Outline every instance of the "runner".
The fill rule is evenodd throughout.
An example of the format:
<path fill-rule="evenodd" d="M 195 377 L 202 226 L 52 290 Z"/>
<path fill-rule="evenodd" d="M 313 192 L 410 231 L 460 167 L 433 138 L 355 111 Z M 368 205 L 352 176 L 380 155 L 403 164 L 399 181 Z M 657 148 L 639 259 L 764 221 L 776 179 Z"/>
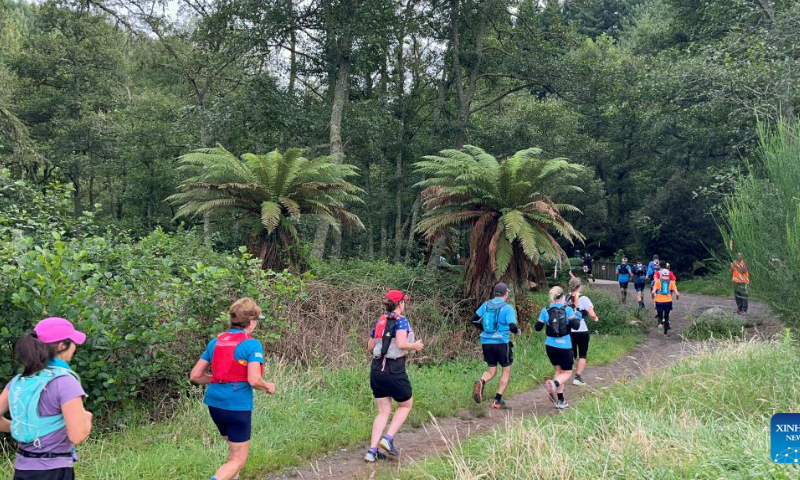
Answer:
<path fill-rule="evenodd" d="M 573 355 L 573 359 L 578 357 L 578 364 L 575 376 L 573 380 L 573 385 L 585 385 L 582 375 L 587 362 L 587 355 L 590 338 L 590 333 L 586 321 L 587 318 L 592 318 L 596 323 L 599 319 L 595 312 L 593 304 L 588 297 L 581 295 L 582 284 L 580 278 L 574 277 L 569 280 L 569 287 L 570 293 L 567 304 L 571 308 L 579 313 L 581 317 L 580 322 L 580 327 L 576 330 L 570 333 Z"/>
<path fill-rule="evenodd" d="M 658 271 L 660 267 L 659 255 L 654 254 L 651 261 L 648 264 L 646 280 L 650 282 L 651 292 L 654 285 L 655 275 Z M 654 294 L 651 293 L 651 300 L 655 298 Z"/>
<path fill-rule="evenodd" d="M 77 460 L 74 447 L 88 438 L 92 428 L 92 414 L 84 409 L 83 399 L 86 395 L 79 378 L 71 369 L 69 365 L 78 345 L 83 345 L 87 335 L 76 330 L 70 321 L 62 318 L 48 318 L 39 322 L 31 333 L 24 334 L 16 343 L 15 354 L 23 369 L 23 373 L 13 378 L 0 394 L 0 431 L 10 433 L 18 443 L 13 480 L 71 480 L 75 478 L 73 463 Z M 11 422 L 3 416 L 10 411 Z"/>
<path fill-rule="evenodd" d="M 580 328 L 580 319 L 573 309 L 565 305 L 566 300 L 563 288 L 556 286 L 549 290 L 550 305 L 542 310 L 535 325 L 535 330 L 540 331 L 546 327 L 546 352 L 551 363 L 555 367 L 554 379 L 545 381 L 545 388 L 551 401 L 555 403 L 556 408 L 563 410 L 570 406 L 563 396 L 564 384 L 572 377 L 572 369 L 574 360 L 570 335 L 570 330 Z"/>
<path fill-rule="evenodd" d="M 750 283 L 749 268 L 743 258 L 743 254 L 739 252 L 735 261 L 731 263 L 730 269 L 732 274 L 732 281 L 734 285 L 734 291 L 737 308 L 736 313 L 740 315 L 746 314 L 748 309 L 748 291 Z"/>
<path fill-rule="evenodd" d="M 204 399 L 211 417 L 221 436 L 227 441 L 229 451 L 227 460 L 216 472 L 210 480 L 230 480 L 239 478 L 239 473 L 245 466 L 249 453 L 253 404 L 253 389 L 275 394 L 275 385 L 263 379 L 264 354 L 261 342 L 251 336 L 262 316 L 261 309 L 253 299 L 244 297 L 234 302 L 229 309 L 229 330 L 210 341 L 202 355 L 191 371 L 190 378 L 195 384 L 208 385 Z"/>
<path fill-rule="evenodd" d="M 638 304 L 640 308 L 645 308 L 644 298 L 643 293 L 646 284 L 647 270 L 642 263 L 640 259 L 637 259 L 635 264 L 632 270 L 633 272 L 634 285 L 637 296 Z"/>
<path fill-rule="evenodd" d="M 583 273 L 587 275 L 587 278 L 594 282 L 596 281 L 593 275 L 593 260 L 591 255 L 588 251 L 584 253 L 583 266 Z"/>
<path fill-rule="evenodd" d="M 498 283 L 493 288 L 494 298 L 483 303 L 470 321 L 482 332 L 480 336 L 484 359 L 488 367 L 479 380 L 474 383 L 473 390 L 473 398 L 476 403 L 481 403 L 484 396 L 485 385 L 494 378 L 497 372 L 497 364 L 501 366 L 502 370 L 496 395 L 491 405 L 492 408 L 500 409 L 506 407 L 502 396 L 509 383 L 511 368 L 513 361 L 513 344 L 510 340 L 510 332 L 519 335 L 519 331 L 516 323 L 516 315 L 514 307 L 507 302 L 509 294 L 508 286 L 504 283 Z"/>
<path fill-rule="evenodd" d="M 387 458 L 377 450 L 382 449 L 391 456 L 396 457 L 399 453 L 392 441 L 407 418 L 413 406 L 412 387 L 406 371 L 406 357 L 410 351 L 421 351 L 425 345 L 415 337 L 408 320 L 404 315 L 405 302 L 410 298 L 398 290 L 389 290 L 384 297 L 385 314 L 378 319 L 369 339 L 368 348 L 373 357 L 370 374 L 370 384 L 378 411 L 377 415 L 373 423 L 370 446 L 364 458 L 366 462 L 373 462 Z M 392 399 L 397 403 L 397 409 L 392 419 L 386 434 L 381 437 L 392 413 Z"/>
<path fill-rule="evenodd" d="M 628 259 L 624 256 L 621 261 L 621 264 L 616 266 L 616 272 L 618 276 L 618 280 L 620 288 L 622 303 L 626 303 L 627 297 L 627 291 L 631 277 L 633 273 L 631 268 L 628 264 Z"/>
<path fill-rule="evenodd" d="M 670 272 L 666 268 L 666 262 L 660 261 L 662 268 L 659 275 L 655 278 L 652 292 L 654 296 L 658 322 L 659 327 L 663 326 L 664 337 L 669 336 L 670 325 L 669 320 L 670 315 L 673 305 L 673 299 L 672 294 L 674 293 L 676 300 L 679 300 L 680 295 L 677 289 L 676 281 L 671 279 Z"/>

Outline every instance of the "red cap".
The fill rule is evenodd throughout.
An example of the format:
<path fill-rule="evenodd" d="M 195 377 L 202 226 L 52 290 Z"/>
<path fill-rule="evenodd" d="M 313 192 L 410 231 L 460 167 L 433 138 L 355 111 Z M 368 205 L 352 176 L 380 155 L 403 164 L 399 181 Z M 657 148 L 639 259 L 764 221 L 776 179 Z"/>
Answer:
<path fill-rule="evenodd" d="M 409 297 L 399 290 L 391 290 L 386 293 L 385 298 L 386 298 L 396 303 L 398 303 L 401 301 L 410 299 Z"/>
<path fill-rule="evenodd" d="M 34 330 L 39 340 L 44 343 L 54 343 L 63 341 L 69 339 L 78 344 L 83 344 L 86 339 L 86 335 L 76 330 L 71 322 L 63 318 L 51 317 L 42 320 L 35 326 Z"/>

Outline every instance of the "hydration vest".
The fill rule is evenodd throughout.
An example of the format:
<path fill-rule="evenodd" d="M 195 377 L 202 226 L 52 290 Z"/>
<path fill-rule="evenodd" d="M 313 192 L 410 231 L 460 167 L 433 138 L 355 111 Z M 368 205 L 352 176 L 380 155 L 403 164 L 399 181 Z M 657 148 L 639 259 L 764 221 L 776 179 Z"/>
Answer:
<path fill-rule="evenodd" d="M 631 275 L 630 270 L 630 266 L 626 264 L 627 265 L 621 265 L 621 264 L 617 266 L 617 271 L 618 275 L 624 275 L 629 276 Z"/>
<path fill-rule="evenodd" d="M 647 272 L 646 268 L 642 265 L 636 265 L 633 269 L 633 273 L 634 277 L 639 278 L 643 281 L 647 274 Z"/>
<path fill-rule="evenodd" d="M 660 288 L 658 289 L 657 293 L 661 295 L 670 295 L 670 285 L 671 281 L 669 271 L 663 268 L 659 273 L 659 279 L 660 285 L 659 283 Z"/>
<path fill-rule="evenodd" d="M 587 310 L 581 309 L 578 308 L 579 299 L 581 295 L 578 293 L 572 293 L 567 296 L 567 305 L 575 311 L 579 312 L 584 320 L 588 319 L 589 314 Z"/>
<path fill-rule="evenodd" d="M 407 356 L 407 351 L 399 348 L 396 344 L 396 324 L 400 317 L 393 313 L 380 316 L 376 325 L 373 338 L 382 340 L 378 342 L 373 349 L 373 357 L 377 359 L 395 359 Z M 408 336 L 408 342 L 412 343 L 415 341 L 413 332 L 409 331 Z"/>
<path fill-rule="evenodd" d="M 501 311 L 507 304 L 504 302 L 500 302 L 488 301 L 486 305 L 486 309 L 482 319 L 483 332 L 498 338 L 501 337 L 499 330 L 499 319 Z"/>
<path fill-rule="evenodd" d="M 69 369 L 61 367 L 49 366 L 28 377 L 18 375 L 13 378 L 9 385 L 9 411 L 12 418 L 11 423 L 11 435 L 18 443 L 40 443 L 41 438 L 66 426 L 63 414 L 41 417 L 38 412 L 41 395 L 49 383 L 58 378 L 70 375 L 80 381 L 78 375 Z"/>
<path fill-rule="evenodd" d="M 566 310 L 566 306 L 554 306 L 547 309 L 549 320 L 546 327 L 546 336 L 553 337 L 560 338 L 569 335 L 570 331 L 568 324 Z"/>
<path fill-rule="evenodd" d="M 248 382 L 248 366 L 246 360 L 235 360 L 235 350 L 238 345 L 246 340 L 253 339 L 250 335 L 244 332 L 226 332 L 218 336 L 212 357 L 212 372 L 211 383 Z M 264 365 L 261 363 L 261 372 L 263 376 Z"/>

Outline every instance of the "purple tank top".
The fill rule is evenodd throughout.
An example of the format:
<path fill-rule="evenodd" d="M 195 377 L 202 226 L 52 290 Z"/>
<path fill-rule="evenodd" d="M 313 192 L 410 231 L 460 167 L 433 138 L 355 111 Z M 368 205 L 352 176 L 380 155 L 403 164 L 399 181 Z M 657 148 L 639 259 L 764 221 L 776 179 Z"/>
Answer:
<path fill-rule="evenodd" d="M 39 416 L 52 416 L 61 413 L 61 405 L 69 401 L 86 395 L 79 381 L 70 375 L 57 378 L 50 382 L 42 393 L 38 408 Z M 68 438 L 65 427 L 41 438 L 41 445 L 39 449 L 31 443 L 21 443 L 18 447 L 29 452 L 44 453 L 57 453 L 70 452 L 73 447 Z M 73 466 L 73 459 L 69 457 L 45 458 L 30 458 L 16 455 L 15 470 L 48 470 L 62 468 L 69 468 Z M 4 389 L 8 390 L 8 384 Z"/>

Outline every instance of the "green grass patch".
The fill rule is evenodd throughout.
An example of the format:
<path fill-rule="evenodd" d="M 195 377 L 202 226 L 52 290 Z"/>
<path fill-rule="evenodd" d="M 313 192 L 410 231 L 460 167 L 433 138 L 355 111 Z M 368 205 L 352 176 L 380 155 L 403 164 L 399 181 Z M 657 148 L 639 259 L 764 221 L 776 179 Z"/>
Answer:
<path fill-rule="evenodd" d="M 369 368 L 366 362 L 363 366 L 327 369 L 322 365 L 309 369 L 283 364 L 269 365 L 267 377 L 276 383 L 279 393 L 273 397 L 257 394 L 250 458 L 243 478 L 250 479 L 288 466 L 301 464 L 327 451 L 367 441 L 375 411 L 368 380 Z M 81 460 L 77 466 L 78 477 L 99 480 L 126 479 L 178 479 L 193 480 L 209 477 L 224 460 L 228 449 L 216 432 L 205 407 L 198 398 L 186 400 L 172 420 L 152 424 L 132 425 L 119 432 L 94 438 L 79 448 Z M 407 425 L 420 425 L 432 415 L 439 417 L 453 416 L 472 403 L 470 395 L 472 383 L 486 367 L 479 359 L 423 367 L 411 366 L 409 373 L 414 389 L 415 407 Z M 552 372 L 544 351 L 542 334 L 538 332 L 519 339 L 516 344 L 514 368 L 508 394 L 528 390 Z M 592 360 L 597 364 L 613 361 L 632 349 L 642 338 L 638 336 L 597 336 L 592 339 Z M 11 478 L 11 465 L 7 462 L 0 467 L 0 478 Z M 487 395 L 494 395 L 496 380 L 487 387 Z"/>
<path fill-rule="evenodd" d="M 682 334 L 686 338 L 694 340 L 700 340 L 741 338 L 744 334 L 742 318 L 731 314 L 718 308 L 715 308 L 702 313 L 698 316 L 691 319 L 690 325 L 686 328 Z"/>
<path fill-rule="evenodd" d="M 723 278 L 720 274 L 704 277 L 697 277 L 687 280 L 682 280 L 678 282 L 678 288 L 680 292 L 715 296 L 733 297 L 733 285 L 727 277 Z"/>
<path fill-rule="evenodd" d="M 774 413 L 800 411 L 800 384 L 794 362 L 799 352 L 787 338 L 781 343 L 729 343 L 632 382 L 614 386 L 604 392 L 577 402 L 570 411 L 559 415 L 534 417 L 509 424 L 507 429 L 451 446 L 449 454 L 412 465 L 399 476 L 404 479 L 545 478 L 575 479 L 596 478 L 652 478 L 665 479 L 708 478 L 746 479 L 755 478 L 787 479 L 800 477 L 800 466 L 772 464 L 769 454 L 770 418 Z"/>

